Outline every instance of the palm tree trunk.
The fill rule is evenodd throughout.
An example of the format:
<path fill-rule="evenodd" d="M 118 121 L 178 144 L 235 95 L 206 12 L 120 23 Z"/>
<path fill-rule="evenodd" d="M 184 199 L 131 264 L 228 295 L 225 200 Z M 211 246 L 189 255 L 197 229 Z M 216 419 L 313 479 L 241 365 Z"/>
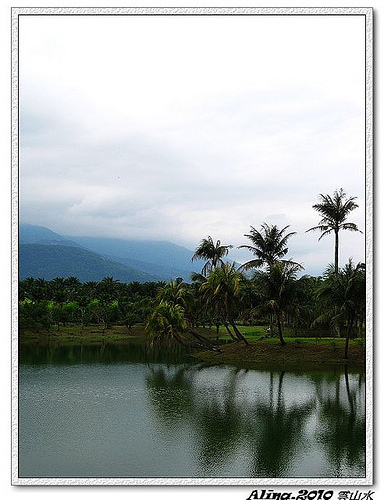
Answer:
<path fill-rule="evenodd" d="M 192 329 L 190 329 L 192 328 L 188 329 L 189 333 L 199 341 L 202 342 L 203 346 L 208 349 L 220 352 L 224 352 L 217 346 L 213 346 L 211 342 L 203 336 L 199 334 Z M 181 344 L 182 342 L 182 345 L 187 345 L 181 340 L 183 339 L 178 339 Z"/>
<path fill-rule="evenodd" d="M 217 341 L 218 343 L 219 335 L 219 322 L 218 318 L 219 316 L 218 311 L 218 307 L 219 305 L 217 301 L 216 300 L 214 310 L 216 326 L 216 335 Z"/>
<path fill-rule="evenodd" d="M 234 320 L 231 313 L 229 309 L 228 300 L 224 301 L 226 316 L 230 325 L 231 325 L 238 339 L 245 343 L 247 345 L 249 345 L 249 342 L 247 340 L 236 327 Z"/>
<path fill-rule="evenodd" d="M 347 324 L 347 331 L 345 343 L 344 355 L 344 359 L 348 359 L 348 353 L 349 341 L 352 329 L 353 321 L 349 320 Z"/>
<path fill-rule="evenodd" d="M 339 264 L 339 260 L 338 256 L 339 252 L 339 235 L 337 229 L 335 232 L 335 273 L 338 274 Z"/>
<path fill-rule="evenodd" d="M 237 337 L 247 345 L 249 345 L 249 342 L 247 340 L 241 333 L 237 328 L 233 320 L 231 320 L 230 323 L 234 330 Z"/>
<path fill-rule="evenodd" d="M 281 345 L 286 345 L 286 343 L 283 337 L 282 328 L 281 316 L 280 312 L 277 312 L 276 317 L 277 315 L 277 319 L 278 329 L 279 337 Z"/>
<path fill-rule="evenodd" d="M 228 333 L 235 342 L 239 341 L 238 340 L 232 333 L 231 330 L 230 330 L 227 322 L 225 322 L 224 325 Z"/>

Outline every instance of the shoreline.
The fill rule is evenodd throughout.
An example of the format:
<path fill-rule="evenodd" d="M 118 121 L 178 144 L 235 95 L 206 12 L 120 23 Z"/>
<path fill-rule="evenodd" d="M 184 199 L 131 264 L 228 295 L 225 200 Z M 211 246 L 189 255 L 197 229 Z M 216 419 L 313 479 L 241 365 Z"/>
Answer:
<path fill-rule="evenodd" d="M 350 343 L 347 361 L 343 358 L 344 350 L 344 344 L 340 342 L 333 344 L 322 344 L 298 342 L 288 342 L 284 347 L 277 343 L 258 341 L 247 346 L 242 344 L 229 344 L 220 346 L 223 352 L 201 351 L 192 356 L 210 365 L 227 365 L 245 369 L 269 369 L 273 368 L 299 371 L 313 369 L 331 369 L 347 367 L 360 370 L 365 368 L 365 347 L 356 343 Z"/>
<path fill-rule="evenodd" d="M 287 344 L 283 347 L 277 339 L 252 339 L 248 346 L 241 343 L 220 343 L 220 351 L 197 349 L 190 355 L 193 359 L 198 360 L 208 365 L 223 365 L 232 366 L 242 369 L 259 369 L 304 370 L 310 370 L 339 369 L 345 367 L 361 370 L 365 368 L 366 358 L 365 347 L 361 340 L 351 340 L 348 352 L 348 359 L 344 360 L 344 338 L 324 338 L 320 340 L 315 338 L 302 338 L 286 337 Z M 20 335 L 19 340 L 19 346 L 23 348 L 30 346 L 74 346 L 123 345 L 147 342 L 148 340 L 141 329 L 130 330 L 123 328 L 107 330 L 104 334 L 91 329 L 82 334 L 78 332 L 57 332 Z"/>

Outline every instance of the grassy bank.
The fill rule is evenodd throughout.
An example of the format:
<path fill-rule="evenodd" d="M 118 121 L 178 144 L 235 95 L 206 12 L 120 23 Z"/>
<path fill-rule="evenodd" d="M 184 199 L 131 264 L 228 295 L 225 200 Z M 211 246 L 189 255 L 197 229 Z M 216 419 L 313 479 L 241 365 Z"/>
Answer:
<path fill-rule="evenodd" d="M 240 368 L 272 368 L 291 369 L 320 368 L 346 365 L 361 368 L 365 367 L 365 348 L 360 341 L 350 341 L 348 360 L 344 360 L 344 339 L 332 338 L 319 340 L 312 338 L 286 338 L 287 344 L 282 347 L 277 339 L 273 339 L 254 341 L 248 346 L 238 343 L 229 344 L 221 346 L 222 352 L 205 351 L 196 353 L 197 358 L 209 364 L 224 364 L 236 366 Z"/>
<path fill-rule="evenodd" d="M 348 360 L 344 360 L 344 338 L 286 337 L 287 345 L 281 346 L 277 338 L 266 338 L 264 327 L 247 327 L 243 326 L 239 328 L 249 341 L 249 346 L 238 343 L 230 343 L 220 346 L 221 352 L 207 350 L 196 352 L 193 356 L 208 364 L 223 364 L 235 366 L 242 368 L 252 368 L 267 369 L 273 367 L 284 369 L 320 368 L 345 365 L 363 368 L 365 364 L 365 351 L 364 342 L 360 339 L 350 341 Z M 82 331 L 77 327 L 67 325 L 58 331 L 44 332 L 21 332 L 19 339 L 21 345 L 35 344 L 42 345 L 52 344 L 63 345 L 83 345 L 122 344 L 134 341 L 145 341 L 147 336 L 143 325 L 136 325 L 130 329 L 121 325 L 116 325 L 102 333 L 96 326 L 88 326 Z M 212 341 L 216 339 L 215 333 L 206 329 L 199 329 L 199 333 Z M 225 330 L 220 329 L 219 337 L 222 342 L 231 340 Z"/>

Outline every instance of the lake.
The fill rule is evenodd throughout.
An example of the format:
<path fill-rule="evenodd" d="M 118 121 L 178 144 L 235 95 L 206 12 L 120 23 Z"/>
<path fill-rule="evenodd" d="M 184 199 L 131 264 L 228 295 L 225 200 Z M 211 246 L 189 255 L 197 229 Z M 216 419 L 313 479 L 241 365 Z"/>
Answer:
<path fill-rule="evenodd" d="M 172 354 L 163 349 L 149 351 L 141 344 L 95 346 L 21 346 L 19 376 L 19 477 L 97 477 L 146 478 L 205 477 L 224 478 L 365 477 L 365 373 L 349 373 L 343 369 L 297 373 L 293 372 L 246 370 L 225 366 L 207 367 L 178 349 Z"/>

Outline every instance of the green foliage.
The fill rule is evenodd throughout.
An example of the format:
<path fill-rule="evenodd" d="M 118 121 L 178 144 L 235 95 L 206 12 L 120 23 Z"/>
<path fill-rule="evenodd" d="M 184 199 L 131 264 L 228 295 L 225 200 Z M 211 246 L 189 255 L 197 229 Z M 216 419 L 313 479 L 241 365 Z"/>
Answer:
<path fill-rule="evenodd" d="M 349 340 L 354 333 L 354 329 L 358 322 L 364 322 L 365 314 L 365 265 L 360 263 L 355 266 L 350 258 L 348 262 L 337 274 L 334 266 L 330 266 L 324 274 L 324 278 L 318 290 L 318 296 L 322 309 L 321 313 L 314 322 L 319 323 L 327 321 L 338 330 L 345 327 L 346 329 L 345 358 L 348 354 L 348 346 Z"/>
<path fill-rule="evenodd" d="M 288 252 L 288 248 L 287 246 L 289 238 L 296 234 L 295 232 L 285 233 L 289 226 L 285 226 L 281 231 L 275 224 L 270 226 L 264 222 L 261 227 L 261 231 L 256 230 L 252 225 L 251 227 L 250 234 L 244 234 L 252 243 L 252 245 L 242 245 L 238 248 L 246 248 L 257 257 L 256 258 L 243 264 L 242 269 L 260 268 L 264 265 L 271 267 L 276 261 L 281 261 Z"/>
<path fill-rule="evenodd" d="M 162 300 L 154 309 L 152 313 L 149 317 L 146 326 L 146 330 L 152 340 L 152 345 L 156 342 L 164 342 L 164 340 L 175 340 L 183 344 L 184 342 L 184 333 L 187 331 L 188 323 L 185 317 L 183 308 L 180 304 L 175 304 Z"/>
<path fill-rule="evenodd" d="M 52 326 L 56 325 L 57 330 L 69 323 L 80 326 L 81 330 L 89 323 L 98 325 L 103 332 L 113 324 L 122 323 L 130 327 L 135 323 L 144 322 L 152 310 L 154 298 L 160 288 L 165 283 L 121 283 L 109 276 L 98 282 L 89 282 L 81 283 L 77 278 L 71 277 L 68 278 L 56 278 L 50 281 L 29 278 L 20 282 L 19 287 L 19 319 L 20 331 L 30 330 L 28 331 L 50 330 Z"/>
<path fill-rule="evenodd" d="M 348 222 L 346 221 L 349 214 L 358 207 L 355 201 L 356 197 L 351 197 L 347 198 L 343 189 L 335 190 L 333 196 L 320 194 L 319 197 L 319 203 L 312 206 L 322 217 L 318 225 L 307 230 L 307 232 L 317 230 L 321 232 L 319 239 L 320 240 L 326 235 L 334 233 L 335 237 L 335 255 L 334 264 L 335 272 L 338 273 L 339 264 L 338 260 L 339 244 L 339 233 L 341 230 L 345 230 L 357 232 L 361 232 L 355 223 Z"/>
<path fill-rule="evenodd" d="M 179 280 L 168 282 L 121 282 L 112 276 L 106 276 L 98 281 L 81 281 L 75 277 L 56 277 L 51 280 L 28 278 L 19 283 L 19 319 L 20 331 L 51 331 L 54 327 L 68 332 L 67 325 L 77 326 L 82 333 L 88 325 L 96 325 L 103 334 L 113 325 L 131 330 L 134 325 L 146 324 L 146 331 L 152 342 L 176 341 L 180 343 L 190 342 L 192 337 L 202 345 L 207 340 L 197 332 L 197 327 L 216 329 L 216 342 L 224 336 L 229 339 L 246 343 L 276 335 L 276 326 L 281 344 L 286 344 L 283 334 L 300 339 L 314 335 L 318 341 L 329 334 L 330 328 L 346 336 L 346 355 L 350 337 L 364 337 L 365 321 L 365 268 L 363 264 L 354 265 L 351 260 L 339 273 L 337 266 L 330 266 L 321 278 L 307 276 L 297 277 L 302 265 L 285 258 L 288 252 L 288 240 L 296 233 L 288 231 L 289 226 L 280 229 L 276 226 L 263 223 L 259 232 L 252 226 L 249 234 L 245 235 L 253 244 L 240 246 L 251 251 L 256 258 L 239 267 L 224 260 L 233 245 L 222 245 L 220 240 L 215 241 L 209 236 L 201 241 L 192 258 L 206 261 L 200 274 L 194 273 L 191 277 L 191 284 Z M 347 215 L 357 206 L 353 198 L 346 199 L 345 193 L 341 190 L 335 192 L 333 198 L 321 195 L 321 203 L 313 207 L 323 215 L 320 225 L 309 230 L 320 229 L 323 235 L 342 229 L 358 230 L 354 224 L 346 222 Z M 243 271 L 255 269 L 252 275 Z M 298 340 L 297 347 L 303 340 Z"/>
<path fill-rule="evenodd" d="M 230 248 L 232 248 L 232 245 L 221 245 L 221 241 L 217 240 L 215 244 L 211 236 L 206 237 L 208 238 L 204 238 L 196 249 L 194 254 L 192 257 L 192 261 L 199 259 L 206 260 L 206 264 L 202 267 L 202 275 L 207 277 L 207 274 L 219 265 L 223 265 L 224 263 L 223 259 L 228 253 Z"/>

